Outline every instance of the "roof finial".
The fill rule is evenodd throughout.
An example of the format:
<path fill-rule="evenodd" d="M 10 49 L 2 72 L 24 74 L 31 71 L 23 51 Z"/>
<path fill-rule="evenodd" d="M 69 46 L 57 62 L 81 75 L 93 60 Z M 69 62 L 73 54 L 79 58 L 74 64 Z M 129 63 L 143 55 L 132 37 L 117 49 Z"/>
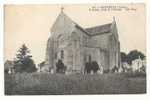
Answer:
<path fill-rule="evenodd" d="M 64 9 L 64 8 L 62 5 L 61 10 L 62 13 Z"/>

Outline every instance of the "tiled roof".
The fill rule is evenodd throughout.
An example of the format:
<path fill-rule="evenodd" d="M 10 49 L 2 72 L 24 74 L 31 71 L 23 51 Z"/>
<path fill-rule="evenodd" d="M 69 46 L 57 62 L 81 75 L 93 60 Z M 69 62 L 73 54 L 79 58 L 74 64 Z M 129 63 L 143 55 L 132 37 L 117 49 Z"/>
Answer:
<path fill-rule="evenodd" d="M 75 26 L 75 27 L 79 28 L 81 30 L 86 34 L 90 36 L 99 35 L 106 33 L 112 32 L 111 31 L 111 29 L 112 23 L 110 23 L 102 25 L 92 27 L 88 28 L 84 28 L 79 25 L 75 22 L 69 17 L 64 13 L 62 11 L 57 18 L 55 22 L 56 24 L 56 22 L 59 18 L 64 19 L 66 19 L 64 20 L 68 22 L 69 25 L 70 23 L 70 27 L 73 23 Z M 69 27 L 68 30 L 70 29 Z"/>
<path fill-rule="evenodd" d="M 111 27 L 112 23 L 108 23 L 110 24 L 106 24 L 102 25 L 89 28 L 84 29 L 91 35 L 97 35 L 105 33 L 107 33 L 111 32 Z"/>

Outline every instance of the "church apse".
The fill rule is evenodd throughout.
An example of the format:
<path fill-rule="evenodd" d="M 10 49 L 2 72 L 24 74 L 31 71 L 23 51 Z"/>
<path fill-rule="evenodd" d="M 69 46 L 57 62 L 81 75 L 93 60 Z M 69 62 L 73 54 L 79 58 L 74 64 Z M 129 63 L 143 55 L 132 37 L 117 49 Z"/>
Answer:
<path fill-rule="evenodd" d="M 50 38 L 53 38 L 53 42 L 51 41 L 47 41 L 52 43 L 48 43 L 47 47 L 49 47 L 46 52 L 50 52 L 45 56 L 51 60 L 48 60 L 50 67 L 52 67 L 56 70 L 56 66 L 55 63 L 60 59 L 61 59 L 67 68 L 66 71 L 71 72 L 83 73 L 85 67 L 85 63 L 89 62 L 90 61 L 96 61 L 100 67 L 104 70 L 109 70 L 113 68 L 115 66 L 119 67 L 120 59 L 120 46 L 118 37 L 117 28 L 115 20 L 113 20 L 113 22 L 106 24 L 92 27 L 88 28 L 83 28 L 70 19 L 63 11 L 61 11 L 54 24 L 51 29 L 51 33 L 52 33 Z M 49 55 L 53 50 L 53 56 Z M 53 62 L 53 64 L 50 63 Z"/>

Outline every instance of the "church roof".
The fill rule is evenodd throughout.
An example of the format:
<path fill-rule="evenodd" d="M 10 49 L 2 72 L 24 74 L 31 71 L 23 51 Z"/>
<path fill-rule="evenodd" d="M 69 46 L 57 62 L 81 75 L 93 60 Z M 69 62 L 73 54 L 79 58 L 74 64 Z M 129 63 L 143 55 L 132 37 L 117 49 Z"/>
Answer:
<path fill-rule="evenodd" d="M 112 23 L 108 23 L 110 24 L 106 24 L 92 27 L 84 29 L 91 35 L 97 35 L 105 33 L 107 33 L 111 32 L 111 29 Z"/>
<path fill-rule="evenodd" d="M 58 31 L 58 27 L 57 26 L 61 26 L 60 25 L 62 24 L 60 23 L 65 23 L 65 27 L 67 27 L 68 32 L 70 32 L 71 31 L 73 26 L 77 27 L 79 29 L 85 33 L 86 34 L 90 36 L 101 35 L 102 34 L 111 32 L 112 28 L 111 29 L 112 23 L 110 23 L 102 25 L 92 27 L 88 28 L 84 28 L 80 26 L 80 25 L 75 22 L 62 11 L 61 12 L 57 18 L 54 24 L 53 25 L 52 29 L 50 30 L 56 30 L 56 27 L 57 27 L 57 32 Z M 65 29 L 65 33 L 67 33 L 66 30 L 66 28 L 62 28 L 63 29 Z"/>
<path fill-rule="evenodd" d="M 81 30 L 86 34 L 90 36 L 92 35 L 89 33 L 79 25 L 75 23 L 75 26 Z"/>

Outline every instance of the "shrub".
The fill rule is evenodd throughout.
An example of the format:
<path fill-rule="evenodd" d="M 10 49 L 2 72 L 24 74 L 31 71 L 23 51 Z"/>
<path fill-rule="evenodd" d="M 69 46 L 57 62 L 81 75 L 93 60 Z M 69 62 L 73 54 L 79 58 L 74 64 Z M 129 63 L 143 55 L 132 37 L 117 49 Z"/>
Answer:
<path fill-rule="evenodd" d="M 92 69 L 95 74 L 99 69 L 99 66 L 97 62 L 95 61 L 93 61 L 92 64 Z"/>
<path fill-rule="evenodd" d="M 86 62 L 85 66 L 84 73 L 90 73 L 92 70 L 95 74 L 99 69 L 99 66 L 97 62 L 95 61 L 91 61 L 93 62 Z"/>
<path fill-rule="evenodd" d="M 14 62 L 14 66 L 15 72 L 35 72 L 36 70 L 36 68 L 34 62 L 31 57 L 33 57 L 29 54 L 30 52 L 24 43 L 22 46 L 18 51 L 16 55 L 15 61 Z"/>
<path fill-rule="evenodd" d="M 90 62 L 86 62 L 85 66 L 84 73 L 90 73 L 91 69 L 91 63 Z"/>
<path fill-rule="evenodd" d="M 57 63 L 56 64 L 56 72 L 59 73 L 65 73 L 67 67 L 66 67 L 62 61 L 62 60 L 59 59 Z"/>

